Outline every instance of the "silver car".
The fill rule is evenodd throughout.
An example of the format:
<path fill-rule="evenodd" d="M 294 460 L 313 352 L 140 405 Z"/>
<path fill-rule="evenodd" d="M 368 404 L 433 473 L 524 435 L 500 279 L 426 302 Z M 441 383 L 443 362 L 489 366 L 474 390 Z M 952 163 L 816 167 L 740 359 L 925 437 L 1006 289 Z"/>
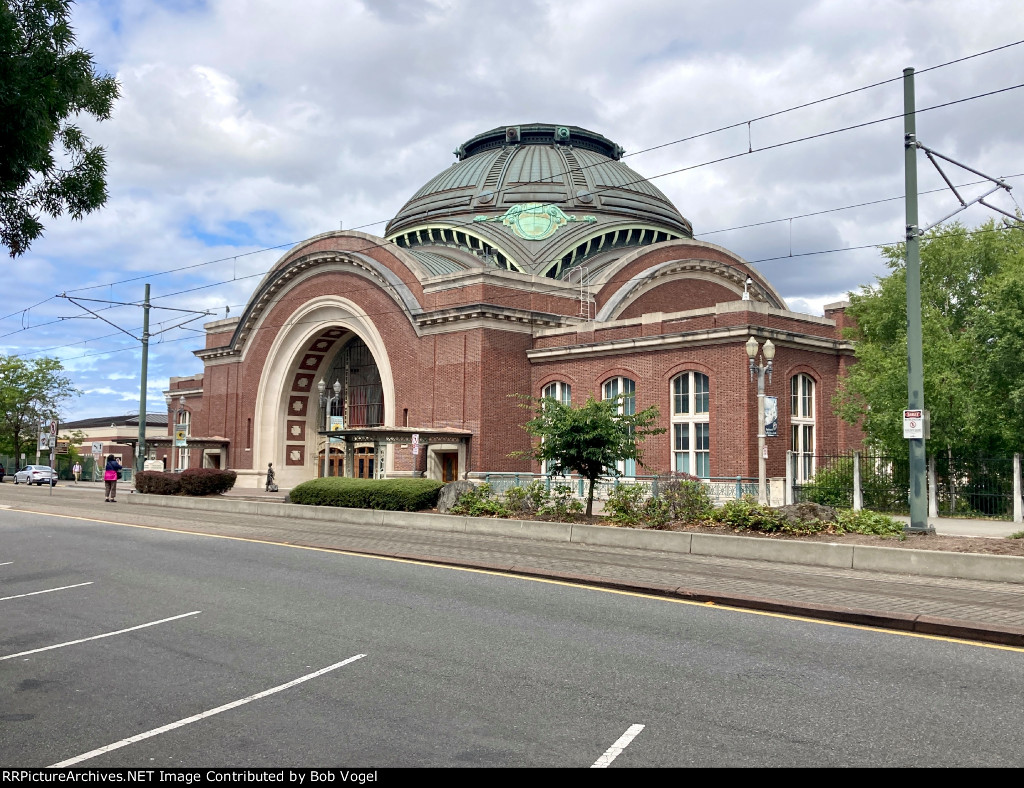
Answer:
<path fill-rule="evenodd" d="M 28 465 L 14 474 L 14 480 L 15 484 L 23 483 L 41 486 L 45 483 L 55 486 L 57 482 L 57 474 L 55 470 L 49 466 L 37 465 Z"/>

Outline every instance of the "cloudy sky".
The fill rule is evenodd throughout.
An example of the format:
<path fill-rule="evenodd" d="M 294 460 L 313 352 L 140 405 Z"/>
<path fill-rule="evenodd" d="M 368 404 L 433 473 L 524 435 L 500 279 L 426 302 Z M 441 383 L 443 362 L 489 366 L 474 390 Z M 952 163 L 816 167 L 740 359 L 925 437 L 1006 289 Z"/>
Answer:
<path fill-rule="evenodd" d="M 385 223 L 423 183 L 453 162 L 453 148 L 494 126 L 542 122 L 588 127 L 626 147 L 628 164 L 660 187 L 692 223 L 697 237 L 725 246 L 758 265 L 795 310 L 814 313 L 887 272 L 874 245 L 898 241 L 904 225 L 902 119 L 882 120 L 903 112 L 902 69 L 915 67 L 919 139 L 930 147 L 1018 188 L 991 200 L 1010 211 L 1024 181 L 1024 43 L 1021 0 L 709 0 L 591 0 L 575 3 L 473 0 L 78 0 L 71 17 L 80 45 L 93 52 L 100 70 L 116 75 L 123 90 L 111 121 L 82 125 L 108 152 L 109 203 L 82 221 L 52 220 L 27 254 L 6 264 L 6 297 L 0 310 L 0 353 L 59 357 L 82 394 L 65 405 L 65 420 L 138 411 L 141 343 L 57 296 L 138 303 L 148 281 L 156 307 L 238 314 L 265 271 L 295 242 L 342 226 L 382 235 Z M 202 345 L 201 331 L 172 327 L 189 316 L 185 311 L 152 310 L 147 409 L 162 411 L 168 378 L 202 371 L 192 351 Z M 949 190 L 922 196 L 921 223 L 928 225 L 957 207 Z M 142 309 L 123 306 L 101 314 L 137 338 L 141 333 Z M 938 190 L 944 183 L 921 155 L 920 190 Z M 970 226 L 995 214 L 976 205 L 958 217 Z M 979 180 L 976 175 L 949 167 L 955 185 Z M 782 112 L 853 90 L 849 95 Z M 969 198 L 986 186 L 964 187 Z"/>

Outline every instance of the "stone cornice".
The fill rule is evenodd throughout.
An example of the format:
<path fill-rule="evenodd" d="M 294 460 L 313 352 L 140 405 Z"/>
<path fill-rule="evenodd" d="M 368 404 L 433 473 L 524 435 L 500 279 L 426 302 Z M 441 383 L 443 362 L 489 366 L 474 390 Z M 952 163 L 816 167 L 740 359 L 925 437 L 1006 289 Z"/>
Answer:
<path fill-rule="evenodd" d="M 473 328 L 486 328 L 532 334 L 539 328 L 560 327 L 579 319 L 560 315 L 526 310 L 522 310 L 487 304 L 477 304 L 433 311 L 416 316 L 416 324 L 423 335 L 465 330 Z"/>
<path fill-rule="evenodd" d="M 750 325 L 742 325 L 725 328 L 630 338 L 566 346 L 533 349 L 526 352 L 530 362 L 543 362 L 567 359 L 680 349 L 699 346 L 732 343 L 745 340 L 750 336 L 772 340 L 775 345 L 838 355 L 852 355 L 854 351 L 854 342 Z"/>

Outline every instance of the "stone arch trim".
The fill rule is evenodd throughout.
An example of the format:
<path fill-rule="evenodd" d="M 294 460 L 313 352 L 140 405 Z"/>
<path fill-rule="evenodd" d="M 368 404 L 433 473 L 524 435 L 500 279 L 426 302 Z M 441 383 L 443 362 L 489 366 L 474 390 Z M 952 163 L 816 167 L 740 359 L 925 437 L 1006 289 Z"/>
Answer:
<path fill-rule="evenodd" d="M 408 285 L 389 268 L 373 258 L 358 252 L 340 251 L 320 251 L 296 258 L 272 270 L 262 282 L 248 302 L 231 339 L 229 347 L 234 353 L 243 354 L 249 339 L 272 308 L 296 285 L 314 276 L 333 271 L 341 271 L 354 274 L 375 285 L 393 300 L 418 334 L 419 330 L 414 317 L 424 311 L 419 301 Z"/>
<path fill-rule="evenodd" d="M 675 377 L 684 372 L 693 371 L 697 371 L 708 376 L 709 380 L 713 382 L 716 377 L 716 370 L 703 363 L 694 361 L 683 361 L 669 367 L 667 372 L 662 376 L 661 381 L 662 385 L 668 386 Z"/>
<path fill-rule="evenodd" d="M 309 459 L 317 453 L 316 420 L 319 406 L 316 381 L 348 332 L 354 333 L 364 341 L 372 353 L 380 370 L 386 426 L 395 426 L 395 384 L 389 355 L 383 337 L 370 317 L 357 304 L 346 298 L 330 295 L 310 300 L 290 316 L 289 323 L 278 332 L 267 354 L 256 398 L 253 449 L 255 458 L 274 462 L 279 485 L 289 487 L 315 476 Z M 389 451 L 387 461 L 391 465 L 393 457 Z"/>

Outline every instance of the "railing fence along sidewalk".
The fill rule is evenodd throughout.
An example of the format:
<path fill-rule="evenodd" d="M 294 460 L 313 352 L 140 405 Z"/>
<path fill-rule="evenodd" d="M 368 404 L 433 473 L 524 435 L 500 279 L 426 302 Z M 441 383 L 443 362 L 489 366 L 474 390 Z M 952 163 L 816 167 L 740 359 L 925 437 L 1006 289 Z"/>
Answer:
<path fill-rule="evenodd" d="M 909 513 L 909 463 L 906 457 L 867 454 L 858 451 L 840 455 L 815 455 L 812 460 L 813 477 L 800 480 L 798 460 L 806 463 L 807 457 L 787 451 L 786 502 L 810 501 L 835 506 L 902 514 Z M 1021 457 L 1018 452 L 1011 457 L 957 457 L 934 455 L 928 458 L 928 483 L 929 516 L 996 518 L 1024 522 L 1024 499 L 1022 495 Z"/>
<path fill-rule="evenodd" d="M 549 491 L 561 484 L 570 487 L 573 495 L 582 500 L 586 500 L 589 484 L 586 479 L 575 474 L 564 476 L 545 474 L 492 472 L 483 474 L 482 481 L 487 482 L 495 493 L 504 494 L 513 487 L 525 487 L 534 481 L 541 481 Z M 708 486 L 711 499 L 716 503 L 741 498 L 746 495 L 757 495 L 758 480 L 737 476 L 702 478 L 701 482 Z M 616 477 L 601 477 L 595 482 L 594 500 L 606 501 L 611 493 L 621 485 L 638 485 L 644 487 L 648 497 L 659 495 L 659 485 L 671 480 L 671 476 L 639 475 Z"/>

